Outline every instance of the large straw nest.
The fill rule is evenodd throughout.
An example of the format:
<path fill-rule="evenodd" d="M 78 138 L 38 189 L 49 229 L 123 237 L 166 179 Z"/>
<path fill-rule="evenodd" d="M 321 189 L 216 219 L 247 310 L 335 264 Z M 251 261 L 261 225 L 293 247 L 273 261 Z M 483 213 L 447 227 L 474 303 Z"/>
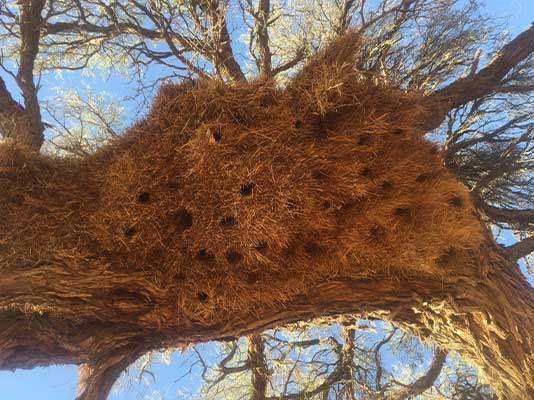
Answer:
<path fill-rule="evenodd" d="M 454 268 L 457 256 L 478 246 L 481 240 L 480 225 L 474 216 L 467 190 L 443 167 L 437 147 L 422 138 L 417 128 L 428 107 L 420 94 L 407 92 L 391 83 L 377 83 L 373 76 L 354 69 L 351 60 L 358 48 L 356 35 L 348 35 L 315 57 L 284 89 L 266 81 L 231 85 L 207 81 L 162 86 L 148 115 L 112 143 L 86 159 L 63 159 L 36 155 L 7 141 L 0 148 L 0 269 L 7 271 L 55 262 L 82 270 L 104 266 L 113 271 L 145 271 L 148 278 L 169 291 L 177 305 L 190 318 L 210 324 L 241 308 L 283 302 L 312 285 L 335 276 L 408 276 L 412 274 L 445 275 Z"/>

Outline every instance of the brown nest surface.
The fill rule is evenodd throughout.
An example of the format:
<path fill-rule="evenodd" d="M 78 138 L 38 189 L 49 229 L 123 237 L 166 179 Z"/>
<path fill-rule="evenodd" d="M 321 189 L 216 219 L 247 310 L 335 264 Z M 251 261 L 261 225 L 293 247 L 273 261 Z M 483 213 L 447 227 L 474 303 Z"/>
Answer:
<path fill-rule="evenodd" d="M 127 130 L 121 137 L 85 159 L 67 159 L 35 154 L 11 142 L 0 145 L 0 268 L 4 274 L 14 270 L 56 266 L 72 273 L 98 270 L 113 272 L 140 274 L 175 300 L 177 306 L 188 318 L 209 323 L 219 321 L 240 308 L 285 301 L 310 286 L 333 277 L 371 276 L 381 273 L 394 277 L 415 274 L 444 275 L 454 267 L 455 258 L 479 245 L 483 237 L 466 189 L 444 168 L 437 146 L 423 139 L 418 127 L 429 107 L 421 94 L 408 92 L 390 82 L 386 84 L 365 73 L 355 70 L 351 61 L 358 48 L 356 37 L 338 41 L 316 57 L 283 88 L 269 81 L 228 85 L 211 81 L 164 85 L 146 117 Z"/>

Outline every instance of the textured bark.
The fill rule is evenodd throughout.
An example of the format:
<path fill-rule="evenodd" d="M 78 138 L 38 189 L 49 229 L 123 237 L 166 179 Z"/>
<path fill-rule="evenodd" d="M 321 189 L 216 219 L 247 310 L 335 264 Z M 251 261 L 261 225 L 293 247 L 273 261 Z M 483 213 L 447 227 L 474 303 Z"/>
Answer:
<path fill-rule="evenodd" d="M 354 358 L 356 349 L 355 336 L 356 331 L 353 327 L 347 326 L 351 323 L 347 321 L 343 325 L 341 335 L 343 342 L 340 351 L 339 365 L 338 368 L 340 371 L 340 379 L 344 384 L 344 393 L 347 399 L 355 399 L 354 380 L 353 372 L 354 370 Z"/>
<path fill-rule="evenodd" d="M 44 128 L 41 118 L 40 107 L 37 95 L 38 90 L 34 82 L 34 65 L 39 50 L 40 30 L 42 20 L 41 16 L 46 0 L 32 0 L 20 2 L 20 41 L 19 64 L 18 72 L 16 76 L 16 82 L 21 91 L 24 101 L 24 107 L 14 100 L 8 90 L 4 82 L 0 77 L 0 134 L 5 137 L 13 139 L 38 151 L 44 142 Z"/>
<path fill-rule="evenodd" d="M 7 89 L 5 82 L 0 77 L 0 135 L 6 138 L 12 138 L 33 148 L 39 149 L 42 143 L 42 131 L 38 129 L 37 132 L 30 117 L 22 105 L 15 101 Z"/>
<path fill-rule="evenodd" d="M 520 241 L 513 245 L 508 247 L 507 248 L 511 258 L 517 260 L 521 258 L 525 257 L 534 252 L 534 235 Z"/>
<path fill-rule="evenodd" d="M 265 342 L 260 334 L 253 334 L 248 337 L 248 360 L 251 371 L 252 394 L 251 397 L 252 400 L 264 400 L 266 397 L 266 392 L 269 375 L 269 371 L 266 362 L 265 353 Z"/>
<path fill-rule="evenodd" d="M 120 347 L 112 353 L 107 354 L 103 363 L 98 363 L 96 369 L 86 363 L 79 368 L 78 375 L 78 392 L 76 400 L 103 400 L 107 398 L 114 384 L 124 370 L 139 357 L 143 355 L 142 349 L 133 346 L 131 347 Z"/>
<path fill-rule="evenodd" d="M 230 81 L 236 82 L 241 81 L 246 81 L 246 78 L 240 66 L 235 57 L 231 44 L 231 40 L 227 24 L 224 6 L 222 2 L 208 0 L 204 2 L 200 2 L 201 6 L 205 9 L 210 19 L 213 29 L 217 32 L 214 44 L 214 51 L 212 55 L 212 60 L 216 69 L 221 76 L 226 78 Z"/>
<path fill-rule="evenodd" d="M 258 9 L 254 16 L 256 19 L 256 43 L 259 55 L 257 62 L 259 71 L 260 78 L 267 78 L 271 76 L 272 70 L 272 56 L 269 45 L 269 35 L 268 30 L 270 14 L 270 0 L 259 0 Z"/>
<path fill-rule="evenodd" d="M 390 279 L 386 276 L 350 281 L 331 280 L 308 290 L 284 305 L 266 306 L 259 310 L 244 310 L 222 325 L 198 326 L 193 321 L 182 321 L 173 309 L 173 302 L 141 276 L 108 276 L 97 273 L 86 277 L 55 268 L 41 271 L 12 271 L 10 279 L 1 279 L 0 369 L 26 368 L 59 363 L 88 363 L 96 370 L 79 399 L 104 399 L 114 380 L 123 368 L 144 352 L 181 343 L 223 339 L 249 334 L 282 324 L 324 315 L 355 313 L 372 318 L 391 320 L 414 334 L 430 339 L 446 350 L 455 350 L 478 365 L 502 399 L 520 399 L 534 397 L 534 375 L 532 369 L 534 318 L 534 294 L 517 267 L 500 255 L 498 247 L 486 248 L 484 260 L 462 259 L 460 272 L 443 280 L 419 279 L 402 280 Z M 172 322 L 164 331 L 151 324 L 153 312 L 168 315 Z M 49 311 L 31 303 L 49 304 L 54 311 L 54 317 L 47 317 Z M 26 316 L 15 310 L 17 302 L 25 302 Z"/>

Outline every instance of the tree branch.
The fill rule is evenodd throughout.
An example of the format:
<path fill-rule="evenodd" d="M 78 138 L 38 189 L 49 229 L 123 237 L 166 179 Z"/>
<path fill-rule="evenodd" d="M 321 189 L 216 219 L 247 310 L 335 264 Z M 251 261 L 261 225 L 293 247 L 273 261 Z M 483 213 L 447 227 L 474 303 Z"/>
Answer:
<path fill-rule="evenodd" d="M 204 0 L 199 3 L 205 10 L 211 22 L 212 28 L 216 31 L 213 38 L 214 46 L 214 53 L 212 54 L 213 62 L 220 75 L 225 77 L 234 82 L 247 80 L 239 64 L 235 58 L 231 45 L 231 40 L 226 22 L 225 7 L 223 7 L 223 0 Z"/>
<path fill-rule="evenodd" d="M 383 370 L 380 353 L 381 348 L 385 345 L 390 342 L 393 336 L 396 332 L 396 329 L 393 329 L 390 333 L 377 343 L 374 349 L 374 360 L 377 368 L 375 376 L 375 384 L 378 390 L 382 389 L 382 385 L 381 381 L 382 381 Z"/>
<path fill-rule="evenodd" d="M 42 19 L 41 14 L 45 4 L 46 0 L 29 0 L 21 3 L 20 8 L 20 33 L 19 68 L 15 79 L 24 99 L 24 107 L 14 100 L 8 90 L 4 81 L 0 77 L 0 130 L 4 137 L 9 137 L 34 149 L 39 150 L 44 140 L 44 127 L 42 123 L 40 109 L 37 94 L 38 89 L 35 85 L 33 76 L 35 61 L 39 50 L 40 30 Z"/>
<path fill-rule="evenodd" d="M 146 352 L 140 348 L 126 347 L 128 348 L 121 348 L 116 353 L 107 355 L 105 358 L 94 365 L 85 364 L 79 367 L 78 374 L 78 392 L 76 400 L 106 400 L 114 384 L 125 369 Z"/>
<path fill-rule="evenodd" d="M 343 381 L 347 398 L 351 399 L 355 399 L 354 387 L 353 383 L 354 379 L 353 373 L 354 367 L 354 360 L 356 349 L 355 333 L 354 324 L 354 320 L 349 319 L 342 322 L 341 336 L 343 340 L 340 350 L 340 357 L 339 361 L 341 364 L 341 375 L 340 380 Z"/>
<path fill-rule="evenodd" d="M 409 385 L 392 396 L 387 398 L 391 400 L 403 400 L 409 398 L 414 398 L 431 388 L 441 372 L 446 360 L 447 352 L 438 348 L 435 350 L 431 364 L 425 375 L 419 378 Z"/>
<path fill-rule="evenodd" d="M 511 84 L 513 85 L 508 85 L 498 86 L 495 88 L 495 92 L 502 93 L 515 93 L 513 94 L 522 93 L 528 93 L 534 91 L 534 84 Z"/>
<path fill-rule="evenodd" d="M 279 65 L 272 70 L 271 75 L 271 76 L 275 76 L 280 73 L 290 69 L 296 66 L 299 62 L 303 61 L 306 56 L 306 52 L 304 48 L 298 49 L 293 58 L 284 63 Z"/>
<path fill-rule="evenodd" d="M 252 393 L 251 400 L 264 400 L 266 397 L 266 393 L 268 378 L 270 375 L 266 362 L 265 355 L 265 344 L 264 340 L 260 334 L 253 334 L 247 337 L 248 345 L 248 364 L 251 371 Z"/>
<path fill-rule="evenodd" d="M 271 400 L 298 400 L 311 398 L 321 393 L 327 392 L 335 385 L 341 382 L 346 382 L 350 384 L 352 377 L 353 360 L 356 348 L 354 335 L 355 331 L 349 320 L 343 326 L 341 334 L 343 340 L 340 346 L 335 341 L 335 351 L 338 357 L 333 371 L 318 385 L 312 389 L 306 389 L 295 393 L 285 394 L 279 396 L 269 397 L 264 399 Z"/>
<path fill-rule="evenodd" d="M 336 24 L 333 29 L 337 35 L 342 35 L 346 33 L 350 24 L 351 20 L 350 10 L 351 10 L 355 3 L 355 0 L 345 0 L 339 17 Z"/>
<path fill-rule="evenodd" d="M 258 67 L 261 78 L 266 78 L 271 76 L 272 64 L 271 60 L 272 56 L 269 44 L 269 38 L 268 29 L 270 14 L 270 0 L 260 0 L 258 6 L 258 10 L 255 16 L 256 22 L 255 29 L 256 27 L 256 42 L 259 54 Z"/>
<path fill-rule="evenodd" d="M 155 10 L 149 10 L 141 4 L 136 1 L 133 2 L 161 29 L 161 35 L 165 40 L 172 54 L 192 72 L 202 78 L 209 78 L 208 74 L 183 55 L 184 52 L 189 49 L 188 39 L 174 33 L 171 28 L 171 21 L 160 12 Z M 177 48 L 174 42 L 176 39 L 182 47 L 182 49 Z"/>
<path fill-rule="evenodd" d="M 477 199 L 476 202 L 477 207 L 492 221 L 504 223 L 519 227 L 525 228 L 534 223 L 534 209 L 508 209 L 495 207 L 486 203 L 482 199 Z"/>
<path fill-rule="evenodd" d="M 534 235 L 527 238 L 518 242 L 513 245 L 506 248 L 512 260 L 518 260 L 529 255 L 534 252 Z"/>
<path fill-rule="evenodd" d="M 530 28 L 520 34 L 501 49 L 489 64 L 478 72 L 457 80 L 445 87 L 430 94 L 428 98 L 433 104 L 435 110 L 427 124 L 424 127 L 425 133 L 438 127 L 446 116 L 447 112 L 451 109 L 459 107 L 471 101 L 505 89 L 502 80 L 512 69 L 534 52 L 534 24 Z"/>
<path fill-rule="evenodd" d="M 124 6 L 117 4 L 108 7 L 109 13 L 101 16 L 105 23 L 96 23 L 86 18 L 83 7 L 79 6 L 78 15 L 72 20 L 44 24 L 44 31 L 46 35 L 89 34 L 88 42 L 92 35 L 102 35 L 105 39 L 109 40 L 121 35 L 128 36 L 137 36 L 144 46 L 142 50 L 135 46 L 126 45 L 124 50 L 135 53 L 139 53 L 154 61 L 176 68 L 176 66 L 171 64 L 162 62 L 163 54 L 167 54 L 167 57 L 173 56 L 191 72 L 202 78 L 209 78 L 208 74 L 194 64 L 192 60 L 183 54 L 191 52 L 211 60 L 215 51 L 210 44 L 198 38 L 194 34 L 186 35 L 173 30 L 172 25 L 176 10 L 166 3 L 167 13 L 164 12 L 163 6 L 156 6 L 154 2 L 150 6 L 134 0 L 130 3 L 135 7 L 137 14 L 129 13 Z M 148 41 L 164 41 L 168 46 L 170 51 L 165 53 L 159 52 L 146 46 Z M 154 27 L 143 26 L 137 18 L 154 23 Z M 114 6 L 119 8 L 116 13 Z M 117 13 L 122 10 L 122 14 Z"/>
<path fill-rule="evenodd" d="M 382 43 L 379 44 L 381 48 L 371 69 L 372 71 L 376 72 L 383 67 L 384 60 L 393 47 L 395 42 L 394 38 L 399 34 L 403 25 L 408 19 L 411 7 L 417 3 L 417 0 L 403 0 L 398 7 L 392 23 L 391 27 L 382 39 Z"/>
<path fill-rule="evenodd" d="M 30 124 L 32 140 L 30 144 L 34 148 L 40 148 L 44 140 L 44 127 L 41 120 L 40 108 L 37 95 L 37 87 L 35 86 L 33 74 L 35 64 L 35 60 L 39 51 L 40 30 L 42 19 L 41 14 L 46 3 L 46 0 L 33 0 L 29 1 L 24 1 L 20 7 L 21 32 L 20 37 L 20 64 L 17 76 L 17 83 L 21 90 L 24 100 L 25 108 Z"/>
<path fill-rule="evenodd" d="M 4 80 L 0 76 L 0 114 L 15 114 L 24 112 L 24 108 L 16 101 L 13 98 L 8 90 Z"/>

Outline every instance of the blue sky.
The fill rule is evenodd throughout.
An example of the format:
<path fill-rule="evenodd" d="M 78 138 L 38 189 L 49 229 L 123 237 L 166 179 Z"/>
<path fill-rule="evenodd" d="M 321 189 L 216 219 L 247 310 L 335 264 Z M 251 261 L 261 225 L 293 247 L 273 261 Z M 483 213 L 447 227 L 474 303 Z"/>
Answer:
<path fill-rule="evenodd" d="M 47 368 L 39 368 L 31 370 L 19 370 L 15 372 L 0 371 L 0 400 L 71 400 L 75 397 L 76 385 L 76 368 L 72 366 L 56 366 Z M 144 399 L 155 389 L 159 389 L 168 395 L 164 399 L 176 399 L 176 389 L 177 385 L 174 381 L 179 375 L 179 354 L 173 354 L 171 364 L 158 363 L 154 368 L 158 383 L 149 387 L 143 385 L 130 387 L 118 394 L 111 394 L 110 400 Z M 507 27 L 513 35 L 525 29 L 534 21 L 534 0 L 486 0 L 485 11 L 498 16 L 509 16 Z M 86 78 L 90 84 L 105 86 L 109 90 L 120 90 L 120 82 L 114 79 L 103 84 L 97 80 L 91 83 L 90 78 Z M 75 82 L 80 78 L 74 75 L 70 80 L 67 76 L 66 82 Z M 193 387 L 195 382 L 191 382 L 185 386 Z"/>

